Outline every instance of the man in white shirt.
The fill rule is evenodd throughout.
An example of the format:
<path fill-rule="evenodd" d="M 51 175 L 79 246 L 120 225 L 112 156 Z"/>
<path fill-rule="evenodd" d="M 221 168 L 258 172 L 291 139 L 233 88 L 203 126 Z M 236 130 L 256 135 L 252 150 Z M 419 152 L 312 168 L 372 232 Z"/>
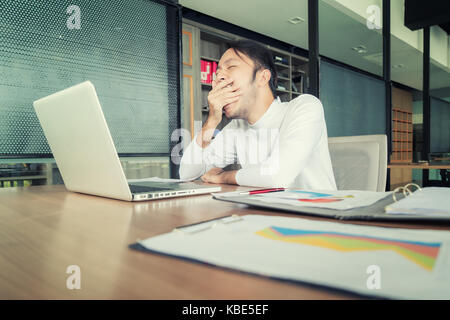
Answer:
<path fill-rule="evenodd" d="M 211 91 L 208 96 L 209 116 L 203 127 L 186 149 L 183 155 L 180 166 L 180 179 L 187 179 L 201 177 L 204 182 L 234 184 L 262 187 L 292 187 L 304 189 L 327 190 L 336 190 L 336 186 L 329 153 L 327 131 L 321 101 L 312 95 L 304 94 L 284 104 L 276 96 L 276 88 L 277 76 L 271 53 L 264 47 L 252 41 L 237 41 L 221 57 Z M 232 121 L 213 138 L 216 128 L 222 120 L 223 114 Z M 242 166 L 240 170 L 223 171 L 224 167 L 237 161 Z"/>

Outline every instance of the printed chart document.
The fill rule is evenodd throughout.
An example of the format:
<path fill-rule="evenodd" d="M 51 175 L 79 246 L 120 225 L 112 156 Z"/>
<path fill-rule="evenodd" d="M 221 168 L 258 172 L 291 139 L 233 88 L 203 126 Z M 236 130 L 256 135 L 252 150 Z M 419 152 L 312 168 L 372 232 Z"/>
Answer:
<path fill-rule="evenodd" d="M 177 229 L 172 232 L 146 239 L 130 246 L 136 249 L 160 253 L 207 263 L 222 267 L 285 280 L 300 281 L 343 290 L 365 295 L 379 297 L 414 299 L 450 299 L 450 231 L 415 230 L 398 228 L 386 228 L 307 220 L 298 218 L 256 215 L 245 215 L 234 221 L 220 220 L 185 228 Z"/>
<path fill-rule="evenodd" d="M 285 191 L 254 194 L 250 194 L 241 192 L 213 193 L 213 199 L 248 205 L 255 207 L 275 209 L 295 213 L 322 216 L 338 219 L 355 220 L 432 221 L 450 221 L 450 188 L 437 188 L 431 187 L 416 191 L 411 194 L 396 193 L 396 198 L 398 202 L 394 203 L 393 192 L 380 192 L 353 190 L 321 191 L 286 189 Z"/>
<path fill-rule="evenodd" d="M 318 191 L 296 190 L 287 190 L 282 192 L 278 192 L 259 194 L 252 196 L 264 202 L 289 204 L 295 206 L 302 207 L 313 207 L 326 208 L 340 210 L 346 210 L 354 208 L 369 206 L 391 194 L 391 192 L 377 192 L 353 190 L 337 191 Z"/>

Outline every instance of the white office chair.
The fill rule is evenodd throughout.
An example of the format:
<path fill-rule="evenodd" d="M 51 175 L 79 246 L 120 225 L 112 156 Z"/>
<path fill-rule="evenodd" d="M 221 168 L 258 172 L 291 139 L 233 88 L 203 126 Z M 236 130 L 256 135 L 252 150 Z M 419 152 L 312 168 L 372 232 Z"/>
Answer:
<path fill-rule="evenodd" d="M 336 183 L 338 190 L 356 190 L 379 191 L 385 191 L 386 186 L 387 164 L 387 135 L 366 135 L 363 136 L 332 137 L 328 139 L 330 155 Z"/>

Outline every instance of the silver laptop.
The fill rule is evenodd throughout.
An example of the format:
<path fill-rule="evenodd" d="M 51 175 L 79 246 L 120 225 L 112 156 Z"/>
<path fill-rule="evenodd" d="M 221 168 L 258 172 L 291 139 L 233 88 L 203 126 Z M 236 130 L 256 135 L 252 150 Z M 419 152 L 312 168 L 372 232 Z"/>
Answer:
<path fill-rule="evenodd" d="M 124 173 L 94 87 L 90 80 L 38 100 L 33 102 L 34 108 L 61 174 L 67 189 L 71 191 L 117 199 L 129 201 L 140 201 L 216 192 L 221 191 L 221 187 L 199 185 L 192 182 L 179 183 L 151 182 L 128 183 Z"/>

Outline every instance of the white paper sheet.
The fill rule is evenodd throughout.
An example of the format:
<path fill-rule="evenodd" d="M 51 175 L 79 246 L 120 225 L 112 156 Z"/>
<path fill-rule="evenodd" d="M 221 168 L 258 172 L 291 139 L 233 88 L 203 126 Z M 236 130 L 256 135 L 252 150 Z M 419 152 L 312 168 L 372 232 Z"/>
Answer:
<path fill-rule="evenodd" d="M 128 184 L 129 183 L 142 182 L 188 182 L 196 180 L 197 179 L 184 179 L 186 180 L 178 179 L 172 179 L 156 177 L 148 177 L 150 178 L 134 179 L 127 179 Z"/>
<path fill-rule="evenodd" d="M 353 190 L 325 191 L 295 190 L 287 190 L 282 192 L 273 192 L 248 196 L 247 197 L 264 202 L 286 204 L 301 207 L 314 207 L 341 210 L 346 210 L 354 208 L 369 206 L 382 199 L 392 194 L 392 192 L 377 192 Z M 222 193 L 220 196 L 230 197 L 235 196 L 239 196 L 239 192 L 231 192 L 229 193 Z"/>
<path fill-rule="evenodd" d="M 145 248 L 168 254 L 197 260 L 232 269 L 284 279 L 302 281 L 346 290 L 372 296 L 413 299 L 450 299 L 450 231 L 415 230 L 361 226 L 330 222 L 313 221 L 299 218 L 253 215 L 247 215 L 240 221 L 227 224 L 217 223 L 198 232 L 173 232 L 150 238 L 140 242 Z M 270 236 L 271 232 L 280 238 Z"/>
<path fill-rule="evenodd" d="M 438 187 L 428 187 L 416 191 L 402 199 L 390 205 L 385 208 L 386 212 L 392 214 L 406 214 L 429 215 L 450 215 L 450 188 Z"/>

